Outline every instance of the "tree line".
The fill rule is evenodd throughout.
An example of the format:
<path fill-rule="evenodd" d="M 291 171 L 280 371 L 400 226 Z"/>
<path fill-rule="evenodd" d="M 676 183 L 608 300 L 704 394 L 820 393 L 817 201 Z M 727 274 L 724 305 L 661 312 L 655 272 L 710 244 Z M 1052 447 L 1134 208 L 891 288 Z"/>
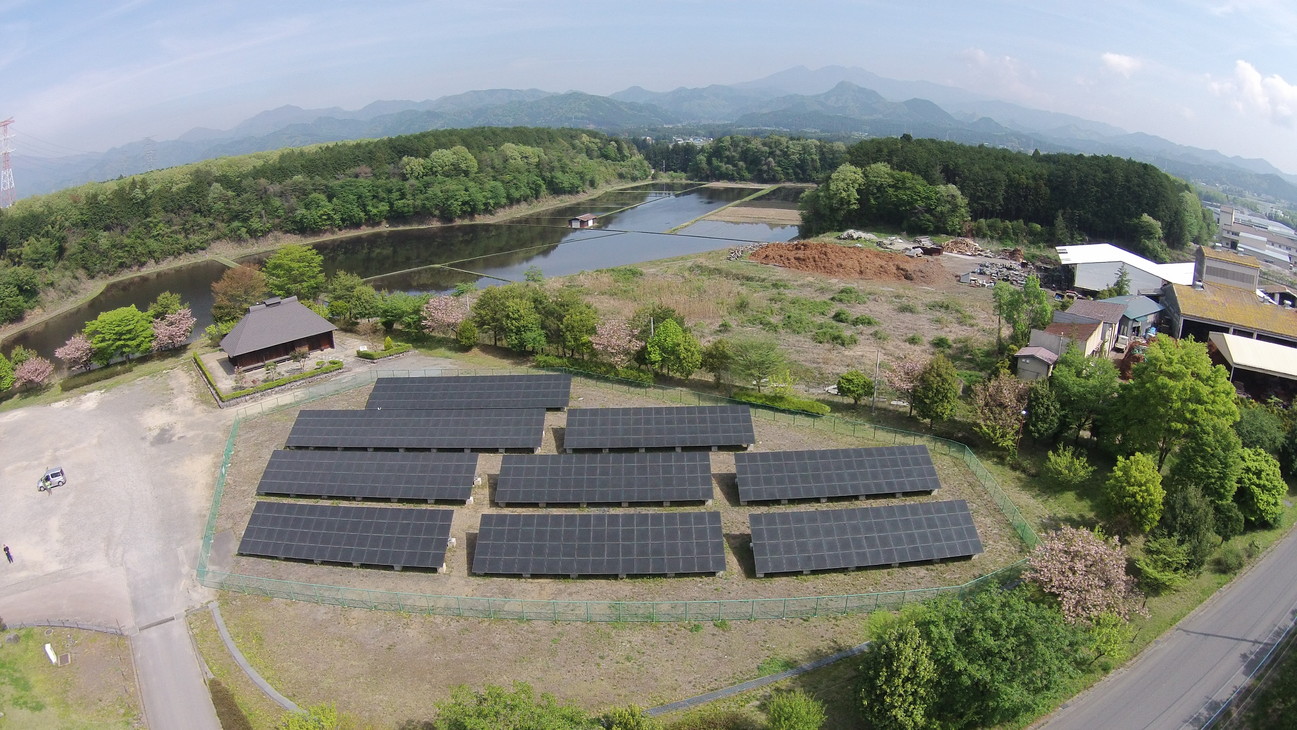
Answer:
<path fill-rule="evenodd" d="M 216 240 L 250 240 L 278 232 L 308 234 L 374 224 L 461 219 L 550 194 L 575 193 L 614 181 L 646 179 L 652 172 L 631 143 L 594 132 L 568 129 L 483 128 L 435 131 L 377 140 L 350 142 L 216 160 L 105 183 L 96 183 L 22 201 L 0 212 L 0 322 L 14 321 L 34 305 L 41 291 L 70 276 L 100 276 L 204 249 Z"/>

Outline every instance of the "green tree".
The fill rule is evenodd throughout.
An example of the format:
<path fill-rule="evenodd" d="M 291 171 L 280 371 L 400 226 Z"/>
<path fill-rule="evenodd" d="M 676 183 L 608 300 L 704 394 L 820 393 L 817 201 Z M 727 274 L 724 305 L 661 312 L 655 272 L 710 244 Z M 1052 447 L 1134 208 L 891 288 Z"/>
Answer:
<path fill-rule="evenodd" d="M 477 345 L 479 338 L 478 331 L 476 326 L 471 319 L 465 319 L 459 325 L 455 334 L 457 344 L 463 349 L 468 350 Z"/>
<path fill-rule="evenodd" d="M 1155 455 L 1157 468 L 1161 468 L 1167 457 L 1195 430 L 1213 430 L 1231 427 L 1239 418 L 1234 388 L 1224 367 L 1212 364 L 1204 343 L 1159 336 L 1148 346 L 1144 360 L 1133 367 L 1131 381 L 1120 390 L 1114 409 L 1117 423 L 1121 425 L 1122 447 L 1128 451 L 1144 451 Z"/>
<path fill-rule="evenodd" d="M 1245 449 L 1241 453 L 1241 465 L 1235 500 L 1246 519 L 1251 523 L 1271 527 L 1276 526 L 1283 512 L 1283 502 L 1288 490 L 1280 471 L 1278 461 L 1268 453 L 1260 449 Z"/>
<path fill-rule="evenodd" d="M 0 353 L 0 392 L 9 390 L 14 385 L 16 376 L 14 366 L 10 360 Z"/>
<path fill-rule="evenodd" d="M 1025 318 L 1028 329 L 1044 329 L 1052 322 L 1054 308 L 1048 292 L 1041 287 L 1039 277 L 1034 274 L 1027 276 L 1022 291 L 1023 304 Z M 1024 338 L 1020 344 L 1026 344 L 1026 339 Z"/>
<path fill-rule="evenodd" d="M 262 268 L 268 288 L 279 297 L 297 296 L 303 302 L 314 300 L 324 290 L 325 280 L 322 255 L 311 247 L 295 244 L 291 244 L 282 247 L 266 260 Z"/>
<path fill-rule="evenodd" d="M 161 319 L 166 316 L 177 313 L 183 308 L 187 308 L 188 304 L 182 303 L 180 295 L 169 291 L 163 291 L 150 305 L 147 312 L 150 319 L 155 321 Z"/>
<path fill-rule="evenodd" d="M 417 332 L 421 330 L 422 320 L 422 309 L 428 299 L 428 295 L 416 295 L 401 291 L 384 293 L 378 307 L 377 317 L 385 330 L 391 331 L 398 326 L 409 332 Z"/>
<path fill-rule="evenodd" d="M 216 322 L 225 322 L 236 321 L 242 318 L 251 306 L 265 299 L 269 291 L 264 274 L 254 266 L 241 265 L 226 270 L 218 281 L 214 282 L 211 287 L 213 294 L 212 316 Z"/>
<path fill-rule="evenodd" d="M 875 641 L 863 655 L 860 671 L 861 678 L 859 696 L 863 717 L 868 727 L 878 730 L 921 730 L 930 727 L 929 718 L 935 702 L 936 668 L 931 656 L 931 651 L 915 625 L 906 621 Z"/>
<path fill-rule="evenodd" d="M 937 354 L 929 361 L 920 374 L 913 392 L 914 410 L 919 417 L 928 420 L 931 428 L 938 420 L 947 420 L 954 415 L 958 401 L 961 383 L 952 363 L 942 354 Z"/>
<path fill-rule="evenodd" d="M 436 730 L 595 730 L 601 726 L 578 708 L 559 704 L 552 695 L 544 694 L 537 696 L 531 686 L 522 682 L 515 682 L 511 690 L 490 684 L 478 693 L 463 685 L 453 688 L 449 700 L 437 703 L 436 717 L 432 727 Z"/>
<path fill-rule="evenodd" d="M 1245 448 L 1259 448 L 1277 456 L 1283 447 L 1287 432 L 1282 418 L 1268 407 L 1248 400 L 1240 402 L 1240 418 L 1233 426 Z"/>
<path fill-rule="evenodd" d="M 686 379 L 696 371 L 701 363 L 701 349 L 697 340 L 674 320 L 669 319 L 656 326 L 654 333 L 645 344 L 645 354 L 647 363 L 654 368 Z"/>
<path fill-rule="evenodd" d="M 1241 466 L 1241 440 L 1233 428 L 1218 425 L 1213 428 L 1197 429 L 1191 432 L 1173 460 L 1168 470 L 1167 482 L 1175 489 L 1187 486 L 1198 487 L 1207 498 L 1218 504 L 1230 503 L 1234 498 Z"/>
<path fill-rule="evenodd" d="M 1049 443 L 1056 438 L 1062 426 L 1063 413 L 1057 397 L 1052 388 L 1049 380 L 1037 380 L 1031 384 L 1028 396 L 1027 406 L 1026 429 L 1028 434 L 1037 441 Z"/>
<path fill-rule="evenodd" d="M 1162 486 L 1162 478 L 1152 457 L 1146 454 L 1138 452 L 1126 457 L 1119 457 L 1105 485 L 1107 496 L 1118 511 L 1130 518 L 1134 526 L 1141 532 L 1147 532 L 1155 526 L 1162 515 L 1165 492 Z"/>
<path fill-rule="evenodd" d="M 1029 329 L 1027 325 L 1026 304 L 1021 290 L 1004 280 L 997 280 L 994 285 L 992 291 L 994 309 L 997 316 L 997 349 L 1003 350 L 1003 324 L 1008 324 L 1010 329 L 1010 342 L 1029 337 Z"/>
<path fill-rule="evenodd" d="M 836 386 L 838 394 L 851 399 L 854 405 L 858 407 L 862 398 L 873 397 L 875 390 L 875 382 L 861 371 L 852 369 L 840 375 Z"/>
<path fill-rule="evenodd" d="M 1135 559 L 1135 564 L 1140 573 L 1140 582 L 1149 593 L 1160 594 L 1182 583 L 1189 572 L 1190 556 L 1189 548 L 1174 537 L 1165 536 L 1151 537 L 1145 542 L 1142 554 Z"/>
<path fill-rule="evenodd" d="M 942 598 L 916 620 L 917 629 L 930 649 L 936 677 L 932 692 L 935 701 L 929 725 L 954 729 L 1007 725 L 1027 714 L 1051 707 L 1067 680 L 1075 676 L 1085 633 L 1080 627 L 1068 625 L 1058 609 L 1030 601 L 1024 588 L 1014 590 L 988 589 L 963 599 Z"/>
<path fill-rule="evenodd" d="M 718 338 L 704 347 L 701 353 L 700 369 L 712 374 L 715 383 L 718 387 L 730 382 L 734 359 L 729 340 L 722 338 Z"/>
<path fill-rule="evenodd" d="M 150 353 L 154 335 L 152 323 L 147 314 L 139 310 L 133 305 L 101 313 L 95 320 L 86 323 L 84 330 L 94 349 L 93 359 L 100 364 L 106 364 L 118 357 L 130 358 Z"/>
<path fill-rule="evenodd" d="M 655 718 L 650 716 L 640 707 L 633 705 L 615 708 L 605 713 L 600 719 L 603 728 L 607 730 L 662 730 L 663 724 Z"/>
<path fill-rule="evenodd" d="M 766 336 L 737 338 L 731 341 L 732 366 L 731 370 L 738 385 L 746 388 L 749 384 L 760 392 L 779 372 L 787 369 L 787 357 L 774 339 Z"/>
<path fill-rule="evenodd" d="M 770 730 L 819 730 L 827 719 L 823 704 L 803 691 L 797 689 L 775 692 L 766 703 L 766 711 Z"/>
<path fill-rule="evenodd" d="M 1075 429 L 1078 441 L 1082 431 L 1088 429 L 1093 432 L 1097 424 L 1102 422 L 1120 387 L 1120 379 L 1115 365 L 1109 359 L 1083 355 L 1078 347 L 1071 345 L 1060 357 L 1049 380 L 1051 389 L 1056 396 L 1062 415 L 1062 421 L 1071 429 Z"/>
<path fill-rule="evenodd" d="M 1173 537 L 1187 548 L 1187 568 L 1195 574 L 1201 571 L 1220 540 L 1214 531 L 1215 523 L 1214 509 L 1211 502 L 1196 485 L 1189 484 L 1170 488 L 1165 499 L 1163 512 L 1158 524 L 1152 535 L 1156 537 L 1167 536 Z"/>

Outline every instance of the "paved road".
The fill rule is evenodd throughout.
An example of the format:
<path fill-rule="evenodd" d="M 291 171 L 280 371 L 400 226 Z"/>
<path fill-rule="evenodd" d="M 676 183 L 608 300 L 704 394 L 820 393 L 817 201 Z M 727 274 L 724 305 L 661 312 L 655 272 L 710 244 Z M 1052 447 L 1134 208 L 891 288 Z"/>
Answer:
<path fill-rule="evenodd" d="M 0 414 L 0 491 L 6 508 L 0 512 L 0 538 L 12 548 L 16 562 L 0 566 L 0 616 L 13 623 L 67 620 L 118 628 L 130 638 L 146 720 L 152 729 L 220 730 L 183 614 L 210 599 L 209 592 L 196 584 L 194 574 L 200 538 L 210 499 L 213 479 L 231 418 L 204 401 L 188 371 L 179 369 L 104 391 L 91 391 L 54 404 Z M 62 465 L 68 473 L 69 483 L 48 493 L 37 493 L 34 482 L 47 466 Z"/>
<path fill-rule="evenodd" d="M 1128 666 L 1070 702 L 1038 726 L 1050 730 L 1117 728 L 1136 730 L 1200 727 L 1244 680 L 1256 658 L 1265 654 L 1275 627 L 1289 623 L 1297 611 L 1297 533 L 1290 533 L 1274 546 L 1263 559 L 1193 613 Z"/>

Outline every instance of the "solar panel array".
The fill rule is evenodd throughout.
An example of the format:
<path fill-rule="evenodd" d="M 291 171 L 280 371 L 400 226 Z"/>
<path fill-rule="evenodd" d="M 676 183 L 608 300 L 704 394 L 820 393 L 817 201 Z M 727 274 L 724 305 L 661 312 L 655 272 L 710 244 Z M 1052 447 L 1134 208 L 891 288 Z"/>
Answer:
<path fill-rule="evenodd" d="M 971 556 L 982 552 L 983 548 L 967 504 L 964 499 L 845 509 L 770 512 L 749 515 L 757 578 L 776 573 L 856 568 Z"/>
<path fill-rule="evenodd" d="M 591 504 L 670 503 L 686 501 L 707 501 L 714 497 L 709 455 L 704 452 L 593 453 L 558 455 L 505 455 L 496 485 L 495 502 L 500 505 L 529 504 L 545 506 L 551 504 Z"/>
<path fill-rule="evenodd" d="M 476 574 L 588 576 L 667 575 L 722 572 L 725 567 L 724 542 L 719 511 L 698 512 L 594 514 L 594 513 L 483 514 L 471 568 Z"/>
<path fill-rule="evenodd" d="M 598 408 L 568 410 L 563 447 L 568 451 L 588 449 L 746 447 L 756 442 L 749 408 L 745 406 L 682 406 L 674 407 Z"/>
<path fill-rule="evenodd" d="M 528 408 L 559 409 L 566 408 L 570 399 L 571 376 L 566 374 L 537 374 L 533 375 L 501 375 L 422 377 L 381 377 L 377 379 L 366 405 L 366 409 L 415 409 L 434 410 L 457 409 L 509 409 Z"/>
<path fill-rule="evenodd" d="M 932 492 L 940 488 L 937 472 L 927 447 L 923 445 L 889 446 L 888 447 L 739 453 L 734 456 L 739 498 L 742 504 L 757 501 L 862 496 L 888 494 L 900 495 L 921 492 Z"/>
<path fill-rule="evenodd" d="M 463 409 L 428 411 L 392 410 L 302 410 L 285 442 L 288 448 L 379 448 L 433 450 L 450 449 L 469 450 L 538 449 L 542 442 L 545 414 L 542 408 L 528 409 Z"/>
<path fill-rule="evenodd" d="M 239 554 L 254 556 L 367 565 L 390 566 L 398 570 L 406 568 L 444 569 L 453 511 L 449 509 L 403 508 L 261 501 L 256 503 L 239 547 Z"/>
<path fill-rule="evenodd" d="M 290 450 L 276 450 L 272 454 L 257 488 L 257 495 L 301 497 L 443 501 L 467 502 L 471 496 L 476 473 L 477 455 L 463 452 L 397 452 Z"/>

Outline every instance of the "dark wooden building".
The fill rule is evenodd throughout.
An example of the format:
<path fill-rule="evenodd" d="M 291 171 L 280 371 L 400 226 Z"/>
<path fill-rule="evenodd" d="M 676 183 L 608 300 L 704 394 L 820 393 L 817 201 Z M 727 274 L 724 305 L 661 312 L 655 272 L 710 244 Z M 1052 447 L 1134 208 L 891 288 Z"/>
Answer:
<path fill-rule="evenodd" d="M 299 302 L 296 297 L 280 298 L 275 297 L 251 306 L 248 313 L 221 341 L 221 346 L 234 366 L 239 368 L 259 365 L 272 360 L 287 357 L 297 350 L 315 351 L 332 348 L 335 326 Z"/>

